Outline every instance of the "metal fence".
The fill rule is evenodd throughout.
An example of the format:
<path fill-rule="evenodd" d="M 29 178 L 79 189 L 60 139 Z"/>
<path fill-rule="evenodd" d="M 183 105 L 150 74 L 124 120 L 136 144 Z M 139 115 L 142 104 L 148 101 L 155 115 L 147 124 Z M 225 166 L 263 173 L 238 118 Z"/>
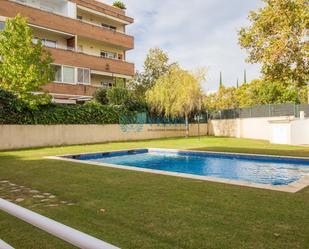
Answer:
<path fill-rule="evenodd" d="M 222 110 L 210 113 L 209 116 L 210 119 L 228 119 L 243 118 L 266 117 L 292 116 L 299 117 L 301 111 L 304 111 L 305 117 L 309 117 L 309 104 L 296 104 L 288 103 L 286 104 L 279 104 L 261 105 L 255 106 L 248 108 L 236 109 Z"/>

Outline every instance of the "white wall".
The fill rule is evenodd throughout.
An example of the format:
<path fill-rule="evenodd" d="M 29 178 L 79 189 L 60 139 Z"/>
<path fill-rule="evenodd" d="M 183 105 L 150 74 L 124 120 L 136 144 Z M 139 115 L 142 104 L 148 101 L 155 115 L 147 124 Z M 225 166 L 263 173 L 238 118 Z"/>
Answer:
<path fill-rule="evenodd" d="M 233 119 L 219 120 L 210 120 L 208 124 L 208 134 L 215 136 L 223 136 L 254 139 L 267 140 L 276 144 L 304 145 L 309 145 L 309 119 L 296 119 L 287 115 L 286 117 L 256 118 Z"/>
<path fill-rule="evenodd" d="M 270 121 L 275 120 L 284 120 L 290 117 L 274 117 L 270 118 L 266 117 L 260 118 L 254 118 L 232 119 L 210 120 L 208 126 L 208 134 L 215 136 L 225 136 L 232 137 L 245 138 L 265 140 L 269 140 L 271 137 L 271 128 Z"/>
<path fill-rule="evenodd" d="M 309 119 L 297 119 L 299 120 L 295 120 L 291 121 L 291 131 L 290 144 L 293 145 L 308 145 L 309 143 Z"/>
<path fill-rule="evenodd" d="M 282 122 L 278 121 L 272 121 L 274 122 L 270 122 L 271 132 L 269 141 L 274 144 L 290 144 L 291 142 L 291 125 L 289 121 Z"/>

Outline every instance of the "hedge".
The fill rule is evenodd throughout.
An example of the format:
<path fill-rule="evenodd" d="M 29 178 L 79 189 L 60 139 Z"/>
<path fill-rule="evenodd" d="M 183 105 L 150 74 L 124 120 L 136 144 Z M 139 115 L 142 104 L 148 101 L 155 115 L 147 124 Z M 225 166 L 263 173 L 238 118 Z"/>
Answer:
<path fill-rule="evenodd" d="M 39 124 L 43 125 L 66 124 L 118 124 L 120 117 L 126 116 L 132 114 L 124 108 L 117 106 L 105 106 L 97 104 L 73 105 L 50 104 L 38 107 L 38 109 L 31 109 L 25 105 L 22 101 L 18 100 L 12 93 L 0 89 L 0 124 L 38 125 Z"/>

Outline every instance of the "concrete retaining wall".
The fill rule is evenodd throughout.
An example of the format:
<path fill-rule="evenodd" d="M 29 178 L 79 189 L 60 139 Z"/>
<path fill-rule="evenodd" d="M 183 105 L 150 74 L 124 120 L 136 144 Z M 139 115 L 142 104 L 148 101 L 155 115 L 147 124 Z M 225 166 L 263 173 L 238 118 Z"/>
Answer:
<path fill-rule="evenodd" d="M 23 148 L 57 146 L 65 145 L 98 143 L 114 141 L 142 140 L 147 139 L 153 139 L 185 136 L 185 125 L 168 125 L 164 126 L 152 125 L 45 125 L 0 125 L 0 150 L 6 150 Z M 190 130 L 190 136 L 198 136 L 198 125 L 192 123 L 189 128 Z M 207 135 L 207 124 L 200 124 L 200 135 Z"/>

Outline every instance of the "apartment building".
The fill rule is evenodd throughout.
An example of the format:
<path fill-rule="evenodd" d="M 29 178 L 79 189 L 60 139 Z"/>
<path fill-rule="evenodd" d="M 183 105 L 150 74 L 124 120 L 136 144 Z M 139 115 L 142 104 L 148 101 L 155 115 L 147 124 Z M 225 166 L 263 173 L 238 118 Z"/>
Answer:
<path fill-rule="evenodd" d="M 86 101 L 91 99 L 96 89 L 101 88 L 107 88 L 119 84 L 124 85 L 134 74 L 134 64 L 130 63 L 126 61 L 126 52 L 134 48 L 134 38 L 126 33 L 126 26 L 134 22 L 133 18 L 127 17 L 124 10 L 93 0 L 0 0 L 0 29 L 4 27 L 4 21 L 8 18 L 13 18 L 19 13 L 28 18 L 28 22 L 33 30 L 34 40 L 34 44 L 40 39 L 47 50 L 51 52 L 54 62 L 53 66 L 56 73 L 54 81 L 44 86 L 44 90 L 48 92 L 52 95 L 54 101 L 60 103 L 73 103 Z"/>

